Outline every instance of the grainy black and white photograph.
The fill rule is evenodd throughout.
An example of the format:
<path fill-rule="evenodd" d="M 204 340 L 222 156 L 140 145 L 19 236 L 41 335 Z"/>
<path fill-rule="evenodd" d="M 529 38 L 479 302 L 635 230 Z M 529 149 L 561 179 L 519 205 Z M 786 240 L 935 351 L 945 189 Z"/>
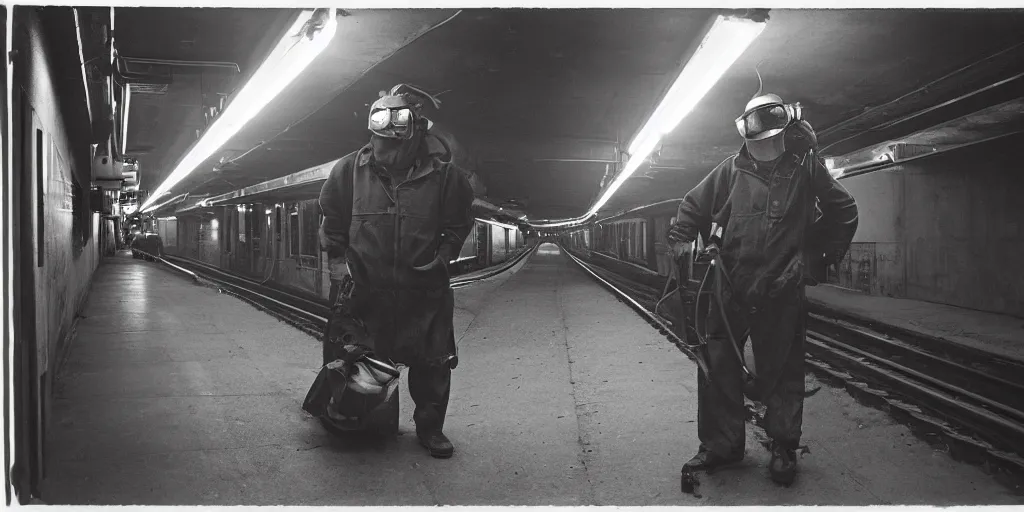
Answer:
<path fill-rule="evenodd" d="M 25 4 L 9 0 L 2 7 L 6 64 L 0 128 L 5 491 L 7 505 L 343 506 L 1024 506 L 1024 81 L 1024 4 L 822 5 L 727 1 L 686 4 L 329 4 Z"/>

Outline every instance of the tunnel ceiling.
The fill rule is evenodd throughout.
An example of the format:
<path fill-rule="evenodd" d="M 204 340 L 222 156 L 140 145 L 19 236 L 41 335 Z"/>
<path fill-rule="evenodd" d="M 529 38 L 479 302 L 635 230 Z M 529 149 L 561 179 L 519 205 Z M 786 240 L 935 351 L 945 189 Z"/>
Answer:
<path fill-rule="evenodd" d="M 115 8 L 116 42 L 119 56 L 128 59 L 126 71 L 144 76 L 143 81 L 134 83 L 129 108 L 127 155 L 139 159 L 142 188 L 155 189 L 186 150 L 196 140 L 195 130 L 205 126 L 203 107 L 216 105 L 220 95 L 232 93 L 259 64 L 271 45 L 275 44 L 294 11 L 281 9 L 148 8 Z M 142 64 L 129 59 L 137 58 L 176 61 L 234 63 L 237 67 L 189 66 L 160 64 Z"/>
<path fill-rule="evenodd" d="M 398 19 L 425 34 L 387 39 L 396 50 L 360 60 L 339 50 L 316 65 L 354 67 L 359 74 L 339 80 L 337 74 L 308 70 L 293 86 L 302 91 L 320 91 L 323 103 L 299 105 L 306 92 L 268 106 L 281 118 L 247 140 L 230 141 L 234 164 L 217 172 L 201 166 L 175 193 L 218 194 L 298 171 L 343 156 L 367 142 L 366 112 L 378 91 L 406 81 L 440 94 L 442 109 L 427 113 L 467 147 L 493 201 L 518 200 L 533 219 L 579 215 L 595 198 L 617 140 L 625 147 L 675 77 L 684 58 L 713 13 L 707 10 L 487 10 L 468 10 L 429 32 L 423 27 L 439 24 L 454 12 L 400 11 L 353 11 L 352 16 L 377 29 L 363 34 L 342 20 L 333 47 L 357 46 Z M 827 151 L 846 153 L 920 130 L 914 123 L 899 123 L 905 116 L 1023 72 L 1020 46 L 989 60 L 985 58 L 1024 42 L 1024 17 L 1020 11 L 775 10 L 764 33 L 682 123 L 665 139 L 654 166 L 643 166 L 608 205 L 613 209 L 681 196 L 741 143 L 732 122 L 758 86 L 753 69 L 759 63 L 767 90 L 801 103 Z M 936 124 L 967 114 L 947 106 L 915 121 Z M 981 109 L 1007 100 L 990 92 L 972 97 L 972 108 Z M 163 135 L 151 135 L 148 144 L 155 148 L 175 143 L 173 128 Z M 150 104 L 161 114 L 178 100 L 169 95 Z M 144 177 L 149 188 L 156 188 L 158 170 Z M 147 123 L 137 119 L 134 100 L 131 123 Z M 130 148 L 135 137 L 144 140 L 130 127 Z M 165 151 L 180 156 L 184 148 Z"/>

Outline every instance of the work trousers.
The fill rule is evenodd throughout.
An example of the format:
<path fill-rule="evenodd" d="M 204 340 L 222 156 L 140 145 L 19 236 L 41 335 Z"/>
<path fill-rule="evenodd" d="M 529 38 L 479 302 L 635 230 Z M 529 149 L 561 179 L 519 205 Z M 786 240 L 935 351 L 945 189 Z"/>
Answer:
<path fill-rule="evenodd" d="M 451 376 L 452 370 L 446 363 L 445 365 L 422 366 L 413 366 L 409 367 L 408 380 L 409 391 L 415 405 L 413 416 L 417 431 L 424 433 L 443 430 L 450 394 Z"/>
<path fill-rule="evenodd" d="M 726 306 L 733 334 L 738 337 L 737 342 L 741 354 L 749 331 L 756 367 L 751 369 L 757 376 L 753 384 L 759 400 L 766 405 L 765 424 L 766 435 L 783 446 L 795 449 L 800 443 L 804 394 L 804 342 L 806 330 L 806 312 L 803 289 L 789 297 L 774 300 L 755 308 L 742 308 L 734 303 Z M 698 438 L 706 450 L 723 457 L 734 457 L 744 454 L 745 438 L 744 375 L 740 360 L 730 342 L 716 304 L 712 304 L 707 324 L 709 337 L 705 354 L 713 382 L 708 382 L 703 370 L 698 369 Z"/>
<path fill-rule="evenodd" d="M 443 429 L 445 418 L 450 396 L 451 375 L 452 371 L 448 364 L 441 365 L 414 365 L 409 367 L 408 380 L 409 391 L 415 405 L 414 420 L 418 432 L 428 432 Z M 337 300 L 340 290 L 340 281 L 331 280 L 331 284 L 329 300 L 333 305 Z"/>

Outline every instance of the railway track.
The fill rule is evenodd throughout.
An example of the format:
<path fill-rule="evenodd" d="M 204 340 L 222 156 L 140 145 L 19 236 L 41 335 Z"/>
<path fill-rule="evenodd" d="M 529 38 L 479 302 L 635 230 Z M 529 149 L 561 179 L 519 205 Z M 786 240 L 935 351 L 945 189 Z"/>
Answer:
<path fill-rule="evenodd" d="M 1024 481 L 1024 368 L 1022 363 L 950 343 L 876 325 L 868 325 L 812 306 L 807 321 L 806 363 L 809 371 L 835 385 L 844 387 L 860 402 L 886 411 L 898 421 L 910 427 L 917 436 L 946 451 L 956 459 L 981 466 L 989 473 L 1018 493 L 1022 492 Z M 679 347 L 679 341 L 665 321 L 652 312 L 662 292 L 586 261 L 566 250 L 571 259 L 643 316 Z M 755 425 L 761 420 L 755 404 L 749 403 Z M 680 347 L 692 358 L 690 350 Z"/>
<path fill-rule="evenodd" d="M 192 277 L 202 284 L 214 287 L 282 320 L 317 339 L 321 338 L 331 313 L 331 305 L 327 299 L 284 290 L 266 283 L 234 274 L 207 263 L 171 255 L 157 256 L 147 253 L 143 253 L 157 261 Z M 536 250 L 535 246 L 521 252 L 511 259 L 493 267 L 470 274 L 457 276 L 451 279 L 452 289 L 458 289 L 497 276 L 521 262 Z"/>

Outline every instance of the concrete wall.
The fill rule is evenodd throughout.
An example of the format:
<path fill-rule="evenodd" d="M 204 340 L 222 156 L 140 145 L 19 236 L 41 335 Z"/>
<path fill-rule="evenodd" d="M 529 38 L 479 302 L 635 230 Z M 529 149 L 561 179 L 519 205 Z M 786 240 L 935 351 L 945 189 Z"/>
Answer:
<path fill-rule="evenodd" d="M 1020 264 L 1024 249 L 1024 185 L 1017 150 L 1024 142 L 1024 135 L 1013 136 L 906 162 L 889 170 L 844 179 L 840 182 L 857 198 L 861 218 L 858 233 L 838 279 L 841 285 L 874 294 L 908 298 L 1024 317 L 1024 267 Z"/>
<path fill-rule="evenodd" d="M 15 130 L 23 148 L 31 148 L 31 154 L 22 155 L 24 164 L 21 172 L 38 174 L 37 165 L 41 155 L 43 199 L 42 220 L 43 266 L 35 266 L 37 337 L 39 341 L 40 373 L 48 372 L 51 380 L 74 318 L 83 305 L 94 273 L 99 261 L 99 214 L 88 213 L 88 193 L 91 182 L 91 168 L 81 165 L 81 159 L 73 158 L 73 152 L 88 148 L 89 140 L 71 140 L 67 122 L 68 114 L 63 111 L 59 95 L 67 92 L 57 82 L 58 71 L 50 48 L 55 36 L 44 32 L 53 28 L 44 26 L 35 10 L 30 8 L 18 8 L 15 13 L 15 46 L 18 50 L 15 87 L 23 91 L 20 107 L 26 116 Z M 76 181 L 83 197 L 76 202 L 73 194 Z M 77 218 L 80 228 L 76 231 L 72 228 Z"/>
<path fill-rule="evenodd" d="M 15 7 L 13 14 L 13 50 L 10 56 L 13 66 L 11 125 L 13 193 L 16 205 L 18 255 L 14 268 L 16 292 L 14 351 L 15 355 L 16 403 L 19 419 L 14 432 L 18 438 L 16 480 L 41 478 L 47 451 L 45 442 L 47 427 L 50 422 L 54 382 L 67 348 L 75 317 L 82 308 L 100 258 L 99 214 L 89 213 L 89 190 L 91 183 L 88 124 L 79 114 L 85 110 L 83 88 L 75 89 L 65 77 L 76 69 L 74 63 L 60 57 L 68 54 L 68 39 L 59 23 L 60 8 Z"/>
<path fill-rule="evenodd" d="M 860 222 L 849 253 L 840 268 L 837 282 L 842 286 L 876 295 L 895 297 L 904 297 L 906 293 L 904 237 L 903 192 L 906 175 L 899 168 L 857 176 L 842 180 L 842 184 L 857 200 L 860 213 Z"/>

